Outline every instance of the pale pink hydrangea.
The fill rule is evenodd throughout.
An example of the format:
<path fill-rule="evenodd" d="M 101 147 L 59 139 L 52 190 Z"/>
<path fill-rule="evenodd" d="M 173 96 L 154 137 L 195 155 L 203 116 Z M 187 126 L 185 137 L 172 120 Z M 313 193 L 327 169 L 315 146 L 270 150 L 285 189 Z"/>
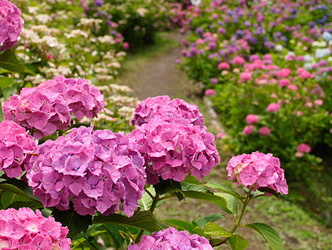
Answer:
<path fill-rule="evenodd" d="M 46 249 L 55 249 L 70 250 L 71 240 L 70 238 L 66 238 L 68 233 L 68 229 L 62 226 L 60 222 L 56 222 L 52 216 L 45 218 L 38 209 L 35 213 L 31 208 L 24 207 L 17 210 L 10 208 L 6 210 L 0 210 L 0 248 L 3 249 Z"/>
<path fill-rule="evenodd" d="M 179 122 L 193 125 L 203 127 L 204 123 L 204 118 L 196 105 L 187 103 L 181 99 L 175 99 L 171 100 L 168 96 L 158 96 L 153 98 L 148 98 L 141 102 L 135 110 L 134 117 L 131 121 L 132 125 L 136 126 L 140 126 L 151 121 L 152 119 L 157 118 L 164 120 L 166 122 L 173 122 L 177 123 Z"/>
<path fill-rule="evenodd" d="M 26 130 L 22 127 L 11 121 L 7 120 L 0 123 L 0 171 L 3 169 L 7 176 L 11 178 L 15 178 L 20 177 L 24 169 L 25 163 L 33 153 L 35 153 L 37 149 L 37 143 L 32 136 L 28 135 Z"/>
<path fill-rule="evenodd" d="M 246 119 L 246 123 L 249 124 L 253 124 L 258 122 L 258 116 L 254 114 L 250 114 L 248 115 L 247 115 Z"/>
<path fill-rule="evenodd" d="M 271 153 L 266 154 L 258 152 L 254 152 L 250 154 L 244 154 L 232 157 L 227 166 L 228 175 L 229 179 L 245 187 L 254 191 L 262 187 L 268 188 L 280 193 L 281 194 L 288 194 L 288 186 L 285 178 L 284 171 L 280 166 L 280 162 L 278 158 L 274 157 Z"/>
<path fill-rule="evenodd" d="M 38 155 L 31 157 L 27 174 L 28 183 L 33 189 L 34 195 L 40 198 L 45 207 L 56 207 L 61 210 L 65 210 L 69 209 L 69 199 L 71 198 L 76 212 L 81 215 L 94 215 L 96 210 L 104 215 L 108 215 L 119 210 L 121 202 L 123 212 L 131 217 L 138 205 L 137 201 L 141 198 L 144 191 L 145 182 L 144 160 L 136 148 L 136 144 L 130 143 L 128 137 L 121 132 L 116 134 L 108 130 L 101 130 L 93 131 L 93 128 L 81 127 L 74 129 L 64 137 L 58 137 L 56 141 L 49 140 L 42 144 L 38 148 Z"/>
<path fill-rule="evenodd" d="M 11 48 L 17 44 L 17 40 L 21 33 L 21 31 L 23 27 L 24 22 L 22 18 L 21 17 L 21 12 L 14 4 L 9 1 L 5 0 L 0 0 L 0 51 L 7 50 Z"/>
<path fill-rule="evenodd" d="M 12 95 L 8 101 L 3 104 L 3 111 L 5 119 L 11 120 L 24 127 L 30 130 L 35 138 L 40 139 L 45 136 L 52 134 L 57 130 L 66 130 L 70 124 L 71 120 L 71 112 L 80 120 L 84 115 L 90 118 L 97 116 L 97 114 L 105 105 L 103 98 L 98 88 L 92 85 L 86 79 L 80 79 L 66 78 L 62 76 L 58 76 L 51 80 L 44 82 L 37 87 L 31 88 L 22 88 L 20 95 Z"/>
<path fill-rule="evenodd" d="M 154 232 L 151 236 L 143 235 L 141 242 L 138 244 L 129 245 L 128 250 L 158 250 L 162 249 L 173 250 L 213 250 L 212 246 L 209 243 L 207 239 L 196 234 L 190 235 L 188 231 L 179 231 L 172 227 L 156 232 Z"/>

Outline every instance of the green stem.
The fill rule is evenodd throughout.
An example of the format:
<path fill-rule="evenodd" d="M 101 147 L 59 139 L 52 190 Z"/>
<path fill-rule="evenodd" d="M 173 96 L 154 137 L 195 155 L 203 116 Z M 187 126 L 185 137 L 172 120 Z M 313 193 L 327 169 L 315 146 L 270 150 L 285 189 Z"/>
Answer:
<path fill-rule="evenodd" d="M 252 190 L 251 188 L 247 194 L 245 201 L 243 201 L 243 204 L 240 215 L 235 224 L 231 230 L 231 231 L 229 232 L 233 234 L 240 225 L 242 219 L 244 214 L 244 212 L 251 199 L 250 195 L 251 195 Z M 218 243 L 213 245 L 214 246 L 218 246 L 223 244 L 227 242 L 231 237 L 227 237 L 222 240 L 222 241 Z"/>
<path fill-rule="evenodd" d="M 160 200 L 159 198 L 159 194 L 155 194 L 157 195 L 154 197 L 152 196 L 153 201 L 149 210 L 152 214 L 153 213 L 159 200 Z M 145 230 L 141 229 L 138 234 L 136 239 L 135 242 L 137 245 L 140 242 L 142 237 L 144 233 L 144 231 Z"/>

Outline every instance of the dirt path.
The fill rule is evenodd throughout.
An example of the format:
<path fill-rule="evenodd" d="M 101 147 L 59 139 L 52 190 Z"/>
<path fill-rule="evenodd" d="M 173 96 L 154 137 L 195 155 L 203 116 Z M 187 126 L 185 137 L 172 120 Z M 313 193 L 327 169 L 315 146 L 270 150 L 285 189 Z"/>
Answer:
<path fill-rule="evenodd" d="M 151 53 L 145 58 L 135 58 L 128 64 L 124 66 L 127 72 L 118 78 L 117 83 L 129 86 L 134 90 L 134 93 L 141 101 L 148 97 L 152 97 L 160 95 L 169 95 L 171 98 L 188 96 L 188 94 L 192 93 L 194 89 L 197 89 L 197 83 L 196 85 L 190 80 L 187 77 L 178 67 L 175 63 L 177 59 L 181 58 L 181 41 L 184 37 L 177 33 L 163 33 L 163 39 L 173 44 L 174 45 L 162 52 L 157 50 Z"/>

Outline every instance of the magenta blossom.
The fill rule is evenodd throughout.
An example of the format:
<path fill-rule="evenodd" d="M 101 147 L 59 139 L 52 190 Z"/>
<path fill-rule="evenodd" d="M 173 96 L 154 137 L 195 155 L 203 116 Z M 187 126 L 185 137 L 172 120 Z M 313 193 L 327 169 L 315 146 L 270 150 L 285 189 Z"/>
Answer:
<path fill-rule="evenodd" d="M 69 230 L 65 227 L 62 227 L 61 223 L 55 221 L 53 217 L 50 216 L 45 218 L 38 209 L 35 213 L 31 208 L 24 207 L 17 210 L 11 208 L 4 210 L 0 210 L 0 249 L 57 249 L 70 250 L 71 240 L 70 238 L 66 238 Z"/>
<path fill-rule="evenodd" d="M 17 40 L 21 33 L 21 31 L 23 27 L 24 22 L 22 18 L 21 17 L 21 12 L 14 4 L 9 1 L 5 0 L 0 0 L 0 51 L 7 50 L 11 48 L 17 44 Z"/>
<path fill-rule="evenodd" d="M 247 125 L 249 126 L 245 126 L 243 130 L 243 134 L 245 135 L 249 135 L 252 134 L 254 128 L 253 125 Z"/>
<path fill-rule="evenodd" d="M 267 111 L 272 113 L 275 112 L 279 111 L 280 107 L 280 104 L 276 103 L 273 103 L 269 104 L 266 110 Z"/>
<path fill-rule="evenodd" d="M 144 250 L 148 249 L 152 250 L 165 249 L 171 249 L 194 250 L 213 250 L 212 246 L 209 243 L 207 239 L 196 234 L 190 235 L 188 231 L 179 231 L 172 227 L 167 228 L 158 232 L 154 232 L 151 236 L 143 235 L 141 242 L 138 244 L 129 245 L 128 250 Z"/>
<path fill-rule="evenodd" d="M 253 124 L 258 122 L 258 116 L 254 114 L 249 114 L 248 116 L 247 114 L 246 120 L 247 124 Z"/>
<path fill-rule="evenodd" d="M 270 129 L 267 127 L 264 127 L 260 128 L 258 132 L 260 135 L 269 136 L 270 134 Z"/>
<path fill-rule="evenodd" d="M 266 187 L 276 191 L 282 194 L 288 194 L 288 187 L 285 178 L 284 174 L 284 170 L 280 166 L 280 162 L 278 158 L 274 157 L 271 153 L 266 154 L 258 152 L 254 152 L 250 154 L 244 154 L 232 157 L 227 166 L 228 175 L 229 179 L 248 188 L 254 191 L 261 187 Z"/>
<path fill-rule="evenodd" d="M 137 149 L 135 144 L 130 143 L 128 137 L 121 132 L 116 134 L 108 130 L 101 130 L 93 131 L 93 128 L 82 127 L 74 129 L 64 137 L 60 136 L 54 141 L 49 140 L 38 146 L 38 155 L 31 157 L 27 174 L 28 183 L 33 189 L 35 196 L 39 197 L 45 207 L 56 207 L 61 210 L 68 210 L 70 197 L 77 213 L 81 215 L 94 215 L 96 210 L 104 215 L 108 215 L 119 210 L 121 202 L 123 212 L 131 217 L 138 205 L 137 201 L 141 198 L 144 191 L 145 181 L 145 172 L 143 167 L 144 161 Z"/>
<path fill-rule="evenodd" d="M 0 171 L 3 169 L 7 176 L 11 178 L 15 178 L 19 177 L 24 169 L 25 163 L 29 159 L 31 155 L 37 151 L 37 143 L 32 136 L 28 135 L 26 130 L 22 127 L 11 121 L 7 120 L 0 123 Z"/>
<path fill-rule="evenodd" d="M 309 153 L 311 151 L 311 147 L 308 145 L 304 143 L 303 143 L 299 145 L 298 144 L 297 151 L 299 152 L 303 152 L 301 153 L 305 152 Z"/>
<path fill-rule="evenodd" d="M 168 96 L 158 96 L 153 98 L 148 98 L 141 102 L 135 110 L 134 117 L 131 121 L 132 125 L 136 126 L 141 126 L 146 123 L 149 123 L 152 119 L 157 118 L 165 121 L 171 123 L 179 123 L 192 124 L 196 126 L 203 127 L 204 125 L 204 117 L 199 111 L 198 107 L 194 104 L 190 104 L 180 99 L 175 99 L 171 100 Z"/>
<path fill-rule="evenodd" d="M 215 96 L 216 94 L 216 92 L 212 89 L 208 89 L 205 91 L 205 95 L 208 96 Z"/>

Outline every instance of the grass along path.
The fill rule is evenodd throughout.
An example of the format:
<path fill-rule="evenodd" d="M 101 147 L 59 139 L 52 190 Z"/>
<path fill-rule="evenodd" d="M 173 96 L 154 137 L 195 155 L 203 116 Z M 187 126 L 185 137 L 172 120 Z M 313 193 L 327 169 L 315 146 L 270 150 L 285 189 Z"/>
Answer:
<path fill-rule="evenodd" d="M 134 90 L 134 94 L 141 100 L 158 95 L 168 95 L 173 98 L 176 97 L 181 98 L 198 105 L 205 118 L 207 126 L 211 132 L 216 132 L 220 129 L 215 118 L 202 100 L 195 97 L 195 93 L 199 92 L 200 88 L 186 77 L 186 75 L 179 70 L 175 64 L 175 60 L 181 57 L 181 35 L 174 33 L 160 33 L 157 38 L 157 43 L 153 46 L 147 48 L 133 55 L 129 55 L 124 63 L 124 73 L 117 79 L 116 84 L 122 84 L 130 86 Z M 332 249 L 332 230 L 326 228 L 317 221 L 313 219 L 297 205 L 284 200 L 280 200 L 270 197 L 261 197 L 249 205 L 248 209 L 243 219 L 243 223 L 263 222 L 269 224 L 277 230 L 283 240 L 285 249 L 301 249 L 305 250 L 310 249 Z M 231 229 L 233 220 L 214 205 L 206 202 L 201 202 L 189 199 L 179 202 L 174 198 L 165 202 L 163 205 L 156 209 L 156 214 L 157 218 L 162 219 L 171 218 L 191 221 L 205 215 L 213 213 L 221 213 L 227 217 L 218 221 L 219 225 L 229 230 Z M 222 158 L 222 163 L 213 169 L 210 175 L 203 181 L 227 182 L 227 174 L 225 167 L 228 161 L 232 155 L 226 151 L 221 142 L 218 141 L 218 148 Z M 236 231 L 249 241 L 249 249 L 255 250 L 268 249 L 268 246 L 260 235 L 248 229 L 240 228 Z M 217 248 L 220 249 L 230 249 L 230 245 L 225 245 Z"/>

